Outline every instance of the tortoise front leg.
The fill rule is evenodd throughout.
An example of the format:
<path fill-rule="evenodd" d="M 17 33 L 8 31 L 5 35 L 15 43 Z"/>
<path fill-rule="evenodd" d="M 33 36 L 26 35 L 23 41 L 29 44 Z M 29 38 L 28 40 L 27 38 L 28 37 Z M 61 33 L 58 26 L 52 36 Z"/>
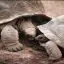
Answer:
<path fill-rule="evenodd" d="M 1 38 L 2 42 L 5 46 L 7 49 L 7 50 L 12 51 L 17 51 L 22 49 L 23 47 L 23 45 L 19 43 L 19 40 L 18 31 L 11 26 L 10 25 L 6 25 L 8 26 L 5 26 L 1 32 Z"/>
<path fill-rule="evenodd" d="M 40 43 L 40 45 L 44 47 L 46 50 L 49 56 L 49 59 L 54 60 L 58 59 L 62 57 L 62 54 L 60 50 L 55 43 L 56 42 L 48 41 L 47 43 L 43 44 Z"/>

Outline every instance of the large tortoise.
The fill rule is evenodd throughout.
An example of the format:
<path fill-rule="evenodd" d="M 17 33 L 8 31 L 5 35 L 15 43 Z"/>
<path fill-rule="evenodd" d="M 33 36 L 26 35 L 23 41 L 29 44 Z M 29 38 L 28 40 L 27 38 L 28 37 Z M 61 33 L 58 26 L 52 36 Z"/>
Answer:
<path fill-rule="evenodd" d="M 43 46 L 46 50 L 49 56 L 49 59 L 54 60 L 60 59 L 62 56 L 62 50 L 64 53 L 64 15 L 60 16 L 54 18 L 47 23 L 42 25 L 37 26 L 37 27 L 42 33 L 42 34 L 37 36 L 37 37 L 34 39 L 39 40 L 41 46 Z M 44 43 L 43 40 L 43 39 L 46 39 Z"/>
<path fill-rule="evenodd" d="M 45 16 L 44 13 L 44 9 L 42 5 L 41 1 L 38 1 L 34 0 L 36 1 L 29 0 L 31 1 L 27 0 L 23 0 L 17 1 L 13 0 L 9 1 L 8 0 L 4 1 L 5 0 L 1 1 L 0 2 L 0 28 L 1 36 L 1 40 L 7 50 L 12 51 L 17 51 L 22 49 L 23 47 L 23 45 L 19 43 L 19 37 L 18 33 L 20 30 L 21 34 L 23 30 L 26 35 L 31 35 L 29 36 L 35 37 L 36 35 L 36 28 L 34 24 L 32 23 L 32 19 L 35 19 L 34 22 L 35 20 L 37 24 L 37 19 L 38 21 L 41 17 L 41 19 Z M 50 17 L 49 19 L 48 16 L 46 20 L 50 20 Z"/>

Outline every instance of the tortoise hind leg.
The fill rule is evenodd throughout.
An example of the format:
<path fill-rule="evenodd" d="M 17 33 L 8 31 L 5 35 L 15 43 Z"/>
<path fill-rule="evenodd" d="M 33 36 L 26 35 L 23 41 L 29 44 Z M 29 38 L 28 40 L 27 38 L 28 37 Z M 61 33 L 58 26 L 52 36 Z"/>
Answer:
<path fill-rule="evenodd" d="M 1 38 L 2 42 L 5 46 L 7 49 L 7 50 L 12 51 L 17 51 L 22 49 L 23 47 L 23 45 L 19 43 L 18 31 L 11 26 L 10 25 L 6 25 L 8 26 L 5 26 L 1 32 Z"/>

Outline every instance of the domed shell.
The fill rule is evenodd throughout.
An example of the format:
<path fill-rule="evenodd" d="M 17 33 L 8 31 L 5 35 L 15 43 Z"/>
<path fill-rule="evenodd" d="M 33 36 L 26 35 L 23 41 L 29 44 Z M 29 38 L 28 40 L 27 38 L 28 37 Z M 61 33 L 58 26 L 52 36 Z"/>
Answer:
<path fill-rule="evenodd" d="M 39 1 L 35 0 L 1 0 L 0 3 L 0 24 L 4 23 L 9 22 L 14 19 L 20 17 L 25 16 L 29 16 L 43 14 L 44 13 L 44 9 L 42 4 L 40 0 Z"/>

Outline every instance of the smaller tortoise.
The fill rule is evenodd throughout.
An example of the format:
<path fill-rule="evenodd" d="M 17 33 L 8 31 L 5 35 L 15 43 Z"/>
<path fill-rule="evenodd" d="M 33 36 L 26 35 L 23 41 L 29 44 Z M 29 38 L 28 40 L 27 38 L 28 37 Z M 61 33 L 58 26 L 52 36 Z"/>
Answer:
<path fill-rule="evenodd" d="M 37 26 L 38 29 L 44 34 L 44 35 L 40 35 L 35 38 L 40 41 L 40 45 L 44 47 L 49 55 L 49 59 L 55 60 L 61 58 L 62 57 L 61 49 L 60 48 L 64 49 L 64 15 L 54 18 L 52 20 L 47 23 L 43 25 Z M 46 39 L 45 42 L 43 42 L 43 38 Z M 47 38 L 49 38 L 47 39 Z M 45 36 L 44 35 L 45 35 Z M 49 40 L 48 39 L 49 39 Z M 46 42 L 46 43 L 45 43 Z M 59 48 L 60 47 L 60 48 Z"/>

